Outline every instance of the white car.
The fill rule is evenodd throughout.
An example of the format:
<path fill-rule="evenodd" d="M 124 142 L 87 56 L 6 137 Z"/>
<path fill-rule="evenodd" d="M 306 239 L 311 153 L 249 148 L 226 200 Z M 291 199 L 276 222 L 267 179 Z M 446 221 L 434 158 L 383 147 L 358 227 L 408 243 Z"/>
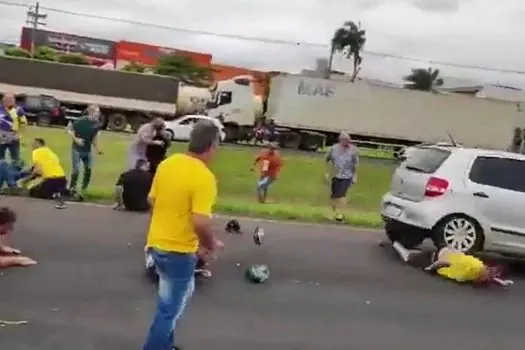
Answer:
<path fill-rule="evenodd" d="M 525 155 L 500 151 L 432 145 L 415 147 L 412 153 L 395 171 L 392 177 L 390 191 L 383 196 L 381 214 L 385 222 L 386 234 L 390 240 L 399 242 L 408 248 L 413 248 L 422 243 L 424 239 L 430 238 L 438 248 L 446 245 L 464 252 L 488 251 L 525 257 Z"/>
<path fill-rule="evenodd" d="M 224 127 L 218 119 L 207 116 L 201 115 L 187 115 L 180 118 L 173 120 L 165 122 L 165 128 L 166 132 L 170 135 L 171 139 L 175 141 L 188 141 L 191 132 L 195 123 L 201 120 L 207 120 L 211 121 L 219 128 L 220 132 L 220 140 L 223 141 L 225 140 L 225 136 Z"/>
<path fill-rule="evenodd" d="M 407 159 L 410 155 L 416 151 L 418 147 L 435 145 L 433 146 L 452 147 L 460 146 L 460 145 L 448 143 L 446 142 L 439 142 L 437 143 L 425 143 L 419 144 L 415 146 L 404 147 L 402 148 L 394 155 L 396 159 L 400 162 L 401 162 Z"/>

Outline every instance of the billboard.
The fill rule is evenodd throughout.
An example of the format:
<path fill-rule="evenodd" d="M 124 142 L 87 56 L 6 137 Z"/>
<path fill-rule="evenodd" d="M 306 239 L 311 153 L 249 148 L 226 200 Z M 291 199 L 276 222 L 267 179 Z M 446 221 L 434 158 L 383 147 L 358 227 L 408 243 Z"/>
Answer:
<path fill-rule="evenodd" d="M 37 29 L 35 35 L 35 46 L 46 46 L 62 52 L 83 54 L 92 60 L 95 65 L 102 65 L 110 62 L 114 64 L 115 58 L 115 49 L 116 43 L 112 41 L 65 33 Z M 31 49 L 32 28 L 22 27 L 21 43 L 21 47 L 27 50 Z"/>
<path fill-rule="evenodd" d="M 200 65 L 207 66 L 211 64 L 212 56 L 211 54 L 188 51 L 145 44 L 127 41 L 119 41 L 116 45 L 115 55 L 117 68 L 121 68 L 130 62 L 135 62 L 147 65 L 155 65 L 160 57 L 172 54 L 191 58 Z"/>

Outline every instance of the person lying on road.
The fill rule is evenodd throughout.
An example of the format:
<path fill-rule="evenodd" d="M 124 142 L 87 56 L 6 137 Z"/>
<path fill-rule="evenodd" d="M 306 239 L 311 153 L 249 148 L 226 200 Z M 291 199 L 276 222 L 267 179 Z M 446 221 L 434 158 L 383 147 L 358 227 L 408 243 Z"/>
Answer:
<path fill-rule="evenodd" d="M 144 159 L 138 159 L 134 169 L 127 171 L 120 175 L 116 185 L 115 195 L 116 197 L 116 204 L 114 205 L 114 209 L 119 210 L 124 210 L 140 212 L 145 212 L 149 211 L 150 207 L 147 197 L 151 187 L 153 176 L 149 171 L 150 166 L 148 161 Z"/>
<path fill-rule="evenodd" d="M 418 250 L 411 250 L 406 248 L 398 242 L 393 242 L 392 246 L 397 253 L 404 262 L 412 266 L 422 268 L 429 273 L 435 274 L 446 279 L 461 283 L 471 283 L 479 285 L 486 285 L 495 284 L 503 286 L 509 286 L 515 283 L 511 280 L 503 278 L 500 268 L 493 266 L 489 266 L 479 259 L 471 255 L 463 253 L 452 248 L 444 247 L 434 252 L 426 252 Z"/>
<path fill-rule="evenodd" d="M 16 221 L 16 215 L 11 209 L 4 207 L 0 209 L 0 268 L 3 268 L 17 266 L 28 266 L 37 264 L 37 262 L 27 257 L 21 255 L 20 250 L 14 248 L 9 245 L 9 236 L 13 229 Z"/>

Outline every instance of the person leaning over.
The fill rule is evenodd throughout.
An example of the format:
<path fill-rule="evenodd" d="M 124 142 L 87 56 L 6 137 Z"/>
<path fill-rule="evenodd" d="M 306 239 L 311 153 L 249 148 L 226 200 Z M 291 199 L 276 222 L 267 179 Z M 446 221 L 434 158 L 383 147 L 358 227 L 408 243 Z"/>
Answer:
<path fill-rule="evenodd" d="M 208 166 L 215 154 L 220 141 L 219 130 L 211 121 L 198 121 L 191 132 L 187 152 L 182 154 L 174 154 L 161 162 L 154 177 L 149 196 L 152 208 L 152 214 L 147 238 L 146 251 L 152 258 L 159 277 L 157 308 L 143 350 L 170 350 L 176 348 L 174 341 L 176 335 L 175 328 L 194 289 L 194 274 L 198 257 L 206 260 L 213 258 L 215 254 L 224 245 L 214 235 L 212 229 L 212 211 L 217 195 L 216 179 Z"/>

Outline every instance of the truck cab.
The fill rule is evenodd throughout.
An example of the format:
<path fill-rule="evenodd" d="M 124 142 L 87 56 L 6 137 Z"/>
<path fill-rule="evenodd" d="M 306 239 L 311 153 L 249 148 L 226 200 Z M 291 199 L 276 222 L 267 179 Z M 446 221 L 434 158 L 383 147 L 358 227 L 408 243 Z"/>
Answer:
<path fill-rule="evenodd" d="M 212 95 L 212 99 L 207 105 L 207 111 L 209 116 L 221 119 L 225 128 L 226 137 L 226 141 L 232 142 L 244 140 L 248 137 L 252 130 L 255 121 L 254 92 L 252 80 L 253 78 L 249 76 L 240 76 L 232 79 L 217 82 L 211 89 Z"/>

